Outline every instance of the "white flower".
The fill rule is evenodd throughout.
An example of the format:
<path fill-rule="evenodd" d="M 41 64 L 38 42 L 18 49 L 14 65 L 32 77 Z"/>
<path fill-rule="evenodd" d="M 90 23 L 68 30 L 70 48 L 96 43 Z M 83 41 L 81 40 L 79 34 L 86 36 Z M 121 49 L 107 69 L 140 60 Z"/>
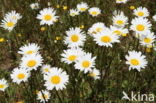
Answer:
<path fill-rule="evenodd" d="M 80 28 L 76 27 L 77 28 L 71 28 L 67 31 L 66 32 L 67 36 L 65 38 L 64 43 L 68 45 L 68 47 L 77 47 L 85 45 L 84 44 L 85 39 L 86 37 L 84 33 Z"/>
<path fill-rule="evenodd" d="M 37 70 L 38 67 L 42 65 L 42 60 L 43 60 L 40 54 L 34 54 L 30 55 L 22 57 L 21 61 L 22 59 L 20 66 L 22 68 L 24 68 L 30 71 L 34 69 L 35 70 Z"/>
<path fill-rule="evenodd" d="M 45 65 L 43 65 L 41 69 L 43 74 L 49 73 L 51 71 L 49 70 L 53 68 L 49 65 L 47 64 Z"/>
<path fill-rule="evenodd" d="M 25 46 L 20 47 L 18 53 L 24 55 L 24 56 L 33 54 L 37 54 L 40 48 L 37 44 L 33 43 L 29 43 L 28 45 L 23 45 Z"/>
<path fill-rule="evenodd" d="M 70 9 L 69 14 L 71 15 L 69 16 L 75 17 L 73 16 L 79 15 L 79 11 L 75 9 Z"/>
<path fill-rule="evenodd" d="M 84 53 L 82 49 L 80 48 L 72 48 L 70 49 L 64 50 L 62 54 L 60 55 L 62 56 L 61 60 L 66 63 L 69 64 L 73 63 L 74 62 L 80 57 L 82 57 L 80 56 L 84 54 Z"/>
<path fill-rule="evenodd" d="M 40 25 L 44 25 L 45 24 L 49 25 L 53 25 L 55 21 L 56 22 L 58 18 L 59 17 L 54 15 L 56 15 L 56 11 L 52 8 L 48 7 L 50 8 L 45 8 L 42 10 L 40 12 L 37 16 L 37 20 L 38 18 L 40 21 Z"/>
<path fill-rule="evenodd" d="M 4 18 L 4 20 L 2 20 L 2 22 L 0 26 L 9 31 L 10 33 L 12 31 L 15 26 L 17 22 L 17 21 L 10 18 Z"/>
<path fill-rule="evenodd" d="M 88 34 L 93 35 L 101 32 L 105 30 L 106 28 L 105 24 L 101 22 L 96 22 L 98 23 L 94 23 L 90 28 L 89 27 Z"/>
<path fill-rule="evenodd" d="M 84 55 L 78 58 L 75 65 L 74 64 L 75 68 L 76 69 L 77 69 L 81 71 L 85 71 L 83 72 L 86 73 L 92 70 L 93 67 L 94 69 L 95 65 L 95 61 L 96 57 L 92 57 L 91 53 L 85 53 Z"/>
<path fill-rule="evenodd" d="M 77 10 L 80 12 L 85 12 L 88 8 L 88 4 L 83 2 L 82 2 L 78 4 L 77 5 Z"/>
<path fill-rule="evenodd" d="M 9 13 L 5 14 L 5 18 L 9 18 L 16 21 L 16 22 L 22 18 L 22 17 L 19 13 L 15 13 L 17 12 L 13 10 L 14 11 L 8 12 Z"/>
<path fill-rule="evenodd" d="M 91 72 L 90 70 L 89 76 L 93 77 L 95 79 L 100 79 L 100 71 L 94 68 Z"/>
<path fill-rule="evenodd" d="M 153 20 L 156 21 L 156 13 L 153 17 Z"/>
<path fill-rule="evenodd" d="M 143 67 L 144 69 L 147 65 L 147 62 L 144 55 L 143 56 L 141 52 L 133 51 L 129 51 L 129 55 L 126 55 L 126 61 L 127 59 L 126 64 L 130 65 L 129 66 L 129 70 L 133 69 L 137 69 L 139 72 Z"/>
<path fill-rule="evenodd" d="M 110 29 L 113 34 L 120 36 L 128 33 L 129 32 L 128 29 L 124 28 L 120 28 L 115 26 L 110 26 Z"/>
<path fill-rule="evenodd" d="M 88 10 L 90 15 L 92 15 L 94 17 L 99 15 L 100 13 L 101 15 L 101 10 L 97 7 L 93 7 Z"/>
<path fill-rule="evenodd" d="M 133 13 L 135 13 L 133 14 L 139 17 L 148 17 L 149 16 L 149 12 L 148 12 L 147 8 L 143 7 L 137 7 L 139 8 L 135 9 Z"/>
<path fill-rule="evenodd" d="M 116 3 L 127 3 L 129 1 L 127 0 L 116 0 Z"/>
<path fill-rule="evenodd" d="M 11 79 L 14 80 L 12 81 L 18 84 L 20 84 L 22 81 L 25 82 L 27 81 L 29 76 L 30 76 L 30 72 L 29 74 L 28 70 L 24 69 L 19 68 L 21 69 L 17 68 L 16 68 L 12 71 L 11 75 Z"/>
<path fill-rule="evenodd" d="M 113 24 L 116 26 L 120 27 L 124 27 L 127 23 L 128 22 L 128 18 L 126 17 L 122 11 L 114 11 L 113 15 L 114 14 L 112 21 L 113 19 Z"/>
<path fill-rule="evenodd" d="M 6 80 L 4 79 L 0 79 L 0 91 L 3 91 L 3 93 L 8 86 L 8 84 Z"/>
<path fill-rule="evenodd" d="M 50 72 L 44 75 L 44 80 L 46 81 L 44 85 L 46 86 L 47 90 L 53 90 L 55 88 L 57 90 L 61 90 L 65 88 L 67 87 L 65 87 L 69 80 L 69 76 L 65 73 L 67 72 L 62 71 L 62 69 L 55 67 L 53 67 L 50 71 Z"/>
<path fill-rule="evenodd" d="M 107 30 L 102 31 L 102 32 L 95 35 L 94 36 L 94 40 L 97 44 L 101 46 L 112 47 L 112 44 L 115 43 L 120 42 L 118 39 L 120 38 L 116 35 L 112 34 L 112 32 L 111 31 L 107 29 Z"/>
<path fill-rule="evenodd" d="M 39 9 L 39 3 L 31 3 L 30 5 L 31 9 Z"/>
<path fill-rule="evenodd" d="M 41 90 L 43 91 L 39 91 L 37 94 L 37 99 L 41 101 L 40 102 L 44 103 L 48 101 L 49 100 L 51 95 L 50 95 L 49 91 L 45 90 Z"/>
<path fill-rule="evenodd" d="M 148 20 L 148 19 L 140 17 L 138 18 L 136 18 L 132 19 L 130 29 L 136 32 L 136 34 L 144 34 L 150 30 L 152 25 L 151 24 Z"/>

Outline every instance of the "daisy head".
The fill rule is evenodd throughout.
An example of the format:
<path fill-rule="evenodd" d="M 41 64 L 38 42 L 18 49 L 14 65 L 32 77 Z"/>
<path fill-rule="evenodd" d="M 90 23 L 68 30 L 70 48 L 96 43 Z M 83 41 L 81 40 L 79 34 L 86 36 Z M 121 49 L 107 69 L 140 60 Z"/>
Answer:
<path fill-rule="evenodd" d="M 156 14 L 152 17 L 155 22 L 156 20 Z"/>
<path fill-rule="evenodd" d="M 3 93 L 8 86 L 8 84 L 6 80 L 4 79 L 0 79 L 0 91 L 3 91 Z"/>
<path fill-rule="evenodd" d="M 127 59 L 126 64 L 130 65 L 129 66 L 129 70 L 133 69 L 137 69 L 139 72 L 143 67 L 144 69 L 147 65 L 147 62 L 144 55 L 143 56 L 141 52 L 133 51 L 129 51 L 129 53 L 130 54 L 126 55 L 126 61 Z"/>
<path fill-rule="evenodd" d="M 5 17 L 3 21 L 2 19 L 2 22 L 0 26 L 9 31 L 10 32 L 13 30 L 17 22 L 17 21 L 12 19 L 9 17 Z"/>
<path fill-rule="evenodd" d="M 93 24 L 92 27 L 89 28 L 88 33 L 88 34 L 93 35 L 101 32 L 105 30 L 106 28 L 105 24 L 101 22 L 100 22 Z"/>
<path fill-rule="evenodd" d="M 9 12 L 6 14 L 5 15 L 6 18 L 9 18 L 16 21 L 20 20 L 22 17 L 20 14 L 13 10 L 14 11 Z"/>
<path fill-rule="evenodd" d="M 79 15 L 79 11 L 75 9 L 70 9 L 69 14 L 69 15 L 73 17 L 77 15 Z"/>
<path fill-rule="evenodd" d="M 81 70 L 79 71 L 84 71 L 84 73 L 86 73 L 92 70 L 93 67 L 94 69 L 95 65 L 95 61 L 96 57 L 92 57 L 91 53 L 85 53 L 84 55 L 78 58 L 78 60 L 77 60 L 75 65 L 74 65 L 76 69 Z"/>
<path fill-rule="evenodd" d="M 61 58 L 62 62 L 64 62 L 68 64 L 70 64 L 74 62 L 80 57 L 82 57 L 80 56 L 84 54 L 84 51 L 80 48 L 69 48 L 71 49 L 64 50 L 62 54 L 61 53 L 62 59 Z"/>
<path fill-rule="evenodd" d="M 40 21 L 40 25 L 44 25 L 45 24 L 49 25 L 53 25 L 55 21 L 56 22 L 58 18 L 58 16 L 56 16 L 56 11 L 52 8 L 48 7 L 50 8 L 45 8 L 42 10 L 40 12 L 37 16 L 37 19 L 41 20 Z"/>
<path fill-rule="evenodd" d="M 65 87 L 69 80 L 69 76 L 65 73 L 67 72 L 62 71 L 62 69 L 55 67 L 53 67 L 50 71 L 50 72 L 44 75 L 44 80 L 46 81 L 44 85 L 46 86 L 47 90 L 51 90 L 55 88 L 57 90 L 61 90 L 65 88 L 67 87 Z"/>
<path fill-rule="evenodd" d="M 135 16 L 140 17 L 145 17 L 149 16 L 149 12 L 148 12 L 147 8 L 143 7 L 139 7 L 133 10 L 135 11 L 133 12 Z"/>
<path fill-rule="evenodd" d="M 41 101 L 40 102 L 44 103 L 48 101 L 49 100 L 51 95 L 50 95 L 49 91 L 45 90 L 41 90 L 43 91 L 39 91 L 37 94 L 37 99 Z"/>
<path fill-rule="evenodd" d="M 28 45 L 23 45 L 25 46 L 20 47 L 18 53 L 24 55 L 24 56 L 28 55 L 37 54 L 40 48 L 37 44 L 33 43 L 29 43 Z"/>
<path fill-rule="evenodd" d="M 148 31 L 146 34 L 147 35 L 143 35 L 139 38 L 140 40 L 141 45 L 148 47 L 153 45 L 154 42 L 156 37 L 153 32 Z"/>
<path fill-rule="evenodd" d="M 113 25 L 120 27 L 124 27 L 127 23 L 128 22 L 128 18 L 125 16 L 123 12 L 119 11 L 114 11 L 113 15 L 114 13 L 113 20 Z"/>
<path fill-rule="evenodd" d="M 116 3 L 127 3 L 129 1 L 127 0 L 116 0 Z"/>
<path fill-rule="evenodd" d="M 94 17 L 99 16 L 97 15 L 101 14 L 101 10 L 97 7 L 93 7 L 88 10 L 90 15 Z"/>
<path fill-rule="evenodd" d="M 77 10 L 80 12 L 85 12 L 88 8 L 88 4 L 83 2 L 82 2 L 78 4 L 77 5 Z"/>
<path fill-rule="evenodd" d="M 43 60 L 40 54 L 33 54 L 31 55 L 30 55 L 22 57 L 20 65 L 21 68 L 26 68 L 24 69 L 30 70 L 28 71 L 35 69 L 33 70 L 37 70 L 38 67 L 42 65 L 42 62 Z"/>
<path fill-rule="evenodd" d="M 120 36 L 128 33 L 128 29 L 124 28 L 120 28 L 115 26 L 111 26 L 110 29 L 112 33 L 118 36 Z"/>
<path fill-rule="evenodd" d="M 111 31 L 107 29 L 108 30 L 101 31 L 103 32 L 96 34 L 98 35 L 94 35 L 94 40 L 97 44 L 101 46 L 112 47 L 112 44 L 117 42 L 121 42 L 118 40 L 120 38 L 116 35 L 112 34 L 112 32 Z"/>
<path fill-rule="evenodd" d="M 29 74 L 28 70 L 19 68 L 15 68 L 12 72 L 11 75 L 11 79 L 12 79 L 14 83 L 20 84 L 22 82 L 26 82 L 27 81 L 29 76 L 30 76 L 30 72 Z"/>
<path fill-rule="evenodd" d="M 51 68 L 51 66 L 47 64 L 45 65 L 43 65 L 41 69 L 43 74 L 49 73 Z"/>
<path fill-rule="evenodd" d="M 89 76 L 93 77 L 95 79 L 100 79 L 100 71 L 94 68 L 94 69 L 90 71 Z"/>
<path fill-rule="evenodd" d="M 138 18 L 136 18 L 132 19 L 130 29 L 134 31 L 135 32 L 137 33 L 135 34 L 144 34 L 150 30 L 152 25 L 151 24 L 148 20 L 148 19 L 140 17 Z"/>
<path fill-rule="evenodd" d="M 39 9 L 39 3 L 31 3 L 30 6 L 31 9 Z"/>
<path fill-rule="evenodd" d="M 86 38 L 84 33 L 80 28 L 76 27 L 77 28 L 71 28 L 67 31 L 66 32 L 67 36 L 65 38 L 64 43 L 68 45 L 68 47 L 77 47 L 85 45 L 84 44 L 84 42 Z"/>

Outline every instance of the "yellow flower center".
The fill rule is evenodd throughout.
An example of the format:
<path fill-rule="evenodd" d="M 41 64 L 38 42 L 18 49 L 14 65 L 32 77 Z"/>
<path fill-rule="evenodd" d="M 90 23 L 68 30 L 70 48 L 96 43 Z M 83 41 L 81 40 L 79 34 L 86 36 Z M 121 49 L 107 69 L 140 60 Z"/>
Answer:
<path fill-rule="evenodd" d="M 4 42 L 6 40 L 4 38 L 0 38 L 0 42 Z"/>
<path fill-rule="evenodd" d="M 0 87 L 1 89 L 5 87 L 5 85 L 4 84 L 0 84 Z"/>
<path fill-rule="evenodd" d="M 144 13 L 142 12 L 138 12 L 138 16 L 144 16 Z"/>
<path fill-rule="evenodd" d="M 125 24 L 124 23 L 124 21 L 120 20 L 118 20 L 115 22 L 119 25 Z"/>
<path fill-rule="evenodd" d="M 49 68 L 45 68 L 44 70 L 45 72 L 49 72 Z"/>
<path fill-rule="evenodd" d="M 146 43 L 150 43 L 151 42 L 151 38 L 144 38 L 144 42 Z"/>
<path fill-rule="evenodd" d="M 61 80 L 61 78 L 59 76 L 55 75 L 56 76 L 52 76 L 51 79 L 51 83 L 54 84 L 59 84 Z"/>
<path fill-rule="evenodd" d="M 50 21 L 52 18 L 52 16 L 48 14 L 44 16 L 44 18 L 46 21 Z"/>
<path fill-rule="evenodd" d="M 69 61 L 75 61 L 77 57 L 78 56 L 72 55 L 71 54 L 68 58 Z"/>
<path fill-rule="evenodd" d="M 29 52 L 28 50 L 26 54 L 33 54 L 35 52 L 33 51 L 30 50 Z"/>
<path fill-rule="evenodd" d="M 136 59 L 131 59 L 131 61 L 130 61 L 132 65 L 136 66 L 139 65 L 139 61 Z"/>
<path fill-rule="evenodd" d="M 71 39 L 73 42 L 77 42 L 79 40 L 79 36 L 77 35 L 73 35 L 72 34 Z"/>
<path fill-rule="evenodd" d="M 96 28 L 96 32 L 101 32 L 102 30 L 102 28 L 98 27 L 100 28 Z"/>
<path fill-rule="evenodd" d="M 21 73 L 20 72 L 17 76 L 18 79 L 24 79 L 25 78 L 25 74 Z"/>
<path fill-rule="evenodd" d="M 89 74 L 91 77 L 95 77 L 97 75 L 95 73 L 91 73 Z"/>
<path fill-rule="evenodd" d="M 28 60 L 27 66 L 29 67 L 33 67 L 38 63 L 34 60 L 30 60 L 29 62 Z"/>
<path fill-rule="evenodd" d="M 111 38 L 108 36 L 102 36 L 101 39 L 102 42 L 106 43 L 111 42 Z"/>
<path fill-rule="evenodd" d="M 80 11 L 86 11 L 86 8 L 80 8 Z"/>
<path fill-rule="evenodd" d="M 113 33 L 117 35 L 121 35 L 123 33 L 121 31 L 117 30 L 113 32 Z"/>
<path fill-rule="evenodd" d="M 45 98 L 46 100 L 48 97 L 48 95 L 44 94 L 44 98 L 43 95 L 41 97 L 43 100 Z"/>
<path fill-rule="evenodd" d="M 145 26 L 141 24 L 138 24 L 136 27 L 137 30 L 140 31 L 144 31 L 145 30 Z"/>
<path fill-rule="evenodd" d="M 96 11 L 91 12 L 92 15 L 97 15 L 99 13 Z"/>
<path fill-rule="evenodd" d="M 13 22 L 7 22 L 7 27 L 11 27 L 15 25 L 14 24 Z"/>
<path fill-rule="evenodd" d="M 88 68 L 90 66 L 90 62 L 86 60 L 87 61 L 83 61 L 82 64 L 82 65 L 84 68 Z"/>

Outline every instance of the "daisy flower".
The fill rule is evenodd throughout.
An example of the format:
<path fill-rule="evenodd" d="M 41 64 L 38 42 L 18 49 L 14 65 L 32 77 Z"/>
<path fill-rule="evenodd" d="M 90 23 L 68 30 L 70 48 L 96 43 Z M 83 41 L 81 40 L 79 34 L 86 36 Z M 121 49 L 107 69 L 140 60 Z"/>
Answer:
<path fill-rule="evenodd" d="M 21 69 L 17 68 L 15 68 L 12 72 L 10 76 L 11 76 L 11 80 L 12 79 L 14 83 L 20 84 L 22 82 L 26 82 L 27 81 L 29 76 L 30 76 L 30 72 L 29 74 L 28 70 L 24 69 L 19 68 Z"/>
<path fill-rule="evenodd" d="M 99 16 L 97 15 L 101 14 L 101 10 L 97 7 L 93 7 L 88 10 L 90 15 L 92 15 L 94 17 Z"/>
<path fill-rule="evenodd" d="M 110 29 L 113 34 L 120 36 L 128 33 L 128 29 L 124 28 L 120 28 L 115 26 L 110 26 Z"/>
<path fill-rule="evenodd" d="M 99 23 L 95 23 L 89 28 L 88 33 L 89 34 L 91 35 L 99 33 L 105 30 L 106 28 L 105 24 L 101 22 L 97 22 Z"/>
<path fill-rule="evenodd" d="M 81 32 L 83 31 L 79 28 L 78 27 L 74 28 L 71 28 L 67 31 L 66 32 L 67 36 L 65 38 L 64 43 L 68 45 L 68 47 L 77 47 L 85 45 L 84 44 L 84 42 L 86 39 L 84 32 Z"/>
<path fill-rule="evenodd" d="M 139 72 L 143 67 L 144 69 L 147 65 L 147 62 L 144 55 L 143 56 L 141 52 L 133 51 L 129 51 L 129 55 L 126 55 L 125 57 L 127 61 L 126 60 L 126 64 L 130 65 L 129 66 L 129 70 L 133 69 L 137 69 Z"/>
<path fill-rule="evenodd" d="M 12 19 L 8 17 L 7 18 L 5 17 L 3 21 L 2 19 L 2 22 L 0 26 L 9 31 L 10 32 L 13 30 L 17 22 L 17 20 Z"/>
<path fill-rule="evenodd" d="M 3 91 L 3 93 L 8 86 L 8 84 L 6 80 L 4 79 L 0 79 L 0 91 Z"/>
<path fill-rule="evenodd" d="M 33 54 L 37 54 L 40 48 L 37 44 L 33 43 L 29 43 L 28 45 L 23 45 L 25 46 L 20 47 L 18 53 L 24 55 L 24 56 Z"/>
<path fill-rule="evenodd" d="M 44 75 L 44 80 L 46 81 L 44 85 L 46 86 L 47 90 L 53 90 L 55 88 L 57 90 L 61 90 L 65 88 L 66 88 L 66 84 L 67 84 L 69 80 L 69 76 L 65 73 L 67 72 L 62 71 L 62 69 L 55 67 L 53 67 L 50 71 L 50 72 Z"/>
<path fill-rule="evenodd" d="M 98 79 L 100 79 L 100 74 L 99 70 L 98 70 L 94 68 L 91 72 L 90 70 L 89 76 L 93 77 L 95 80 Z"/>
<path fill-rule="evenodd" d="M 106 30 L 102 31 L 103 32 L 96 34 L 98 35 L 94 35 L 94 40 L 97 44 L 101 46 L 112 47 L 112 44 L 115 43 L 120 42 L 118 39 L 120 38 L 116 35 L 112 34 L 113 33 L 109 30 Z"/>
<path fill-rule="evenodd" d="M 79 15 L 79 11 L 75 9 L 70 9 L 69 14 L 69 15 L 73 17 L 77 15 Z"/>
<path fill-rule="evenodd" d="M 126 17 L 122 11 L 114 11 L 113 16 L 114 14 L 112 21 L 113 19 L 113 25 L 120 27 L 124 27 L 127 23 L 128 22 L 128 18 Z"/>
<path fill-rule="evenodd" d="M 152 25 L 151 24 L 148 20 L 148 19 L 140 17 L 138 18 L 136 18 L 132 19 L 130 29 L 134 31 L 138 34 L 144 34 L 150 30 Z"/>
<path fill-rule="evenodd" d="M 153 32 L 147 32 L 147 34 L 145 35 L 143 35 L 140 37 L 140 41 L 141 45 L 148 46 L 152 46 L 153 42 L 154 42 L 156 37 Z"/>
<path fill-rule="evenodd" d="M 138 17 L 148 17 L 149 16 L 149 12 L 148 12 L 147 8 L 143 7 L 139 7 L 135 9 L 134 8 L 133 14 Z"/>
<path fill-rule="evenodd" d="M 78 58 L 75 65 L 74 64 L 75 69 L 77 69 L 81 71 L 85 71 L 83 72 L 86 73 L 92 70 L 93 67 L 94 69 L 95 65 L 95 61 L 96 57 L 92 57 L 91 53 L 85 53 L 84 55 Z"/>
<path fill-rule="evenodd" d="M 127 0 L 116 0 L 116 3 L 127 3 L 129 1 Z"/>
<path fill-rule="evenodd" d="M 39 3 L 31 3 L 30 6 L 31 9 L 39 9 Z"/>
<path fill-rule="evenodd" d="M 42 65 L 42 62 L 43 60 L 40 54 L 31 54 L 33 55 L 23 56 L 21 60 L 22 60 L 20 64 L 21 69 L 22 68 L 26 68 L 24 69 L 30 70 L 28 71 L 35 69 L 33 70 L 37 70 L 38 67 Z"/>
<path fill-rule="evenodd" d="M 87 3 L 82 2 L 78 4 L 77 5 L 77 10 L 80 12 L 84 12 L 89 8 Z"/>
<path fill-rule="evenodd" d="M 52 8 L 48 7 L 50 8 L 45 8 L 42 10 L 40 12 L 37 16 L 37 20 L 38 18 L 40 21 L 40 25 L 44 25 L 45 24 L 49 25 L 53 25 L 55 21 L 56 22 L 58 18 L 59 17 L 54 15 L 56 15 L 56 11 Z"/>
<path fill-rule="evenodd" d="M 45 90 L 42 90 L 42 93 L 40 90 L 37 94 L 37 99 L 41 101 L 40 102 L 44 103 L 48 101 L 49 100 L 51 95 L 50 95 L 49 91 Z"/>
<path fill-rule="evenodd" d="M 47 64 L 45 65 L 43 65 L 41 69 L 43 74 L 45 74 L 49 72 L 50 72 L 51 66 Z"/>
<path fill-rule="evenodd" d="M 154 21 L 156 21 L 156 15 L 154 15 L 153 18 Z"/>
<path fill-rule="evenodd" d="M 17 12 L 13 10 L 14 11 L 8 12 L 9 13 L 5 14 L 5 18 L 10 18 L 11 20 L 15 20 L 16 21 L 20 20 L 22 17 L 19 13 L 15 13 Z"/>
<path fill-rule="evenodd" d="M 61 58 L 62 62 L 64 62 L 68 64 L 70 64 L 76 61 L 78 59 L 76 58 L 82 57 L 80 56 L 84 54 L 84 53 L 82 49 L 80 48 L 73 48 L 65 50 L 64 50 L 62 54 L 61 53 L 62 59 Z"/>

